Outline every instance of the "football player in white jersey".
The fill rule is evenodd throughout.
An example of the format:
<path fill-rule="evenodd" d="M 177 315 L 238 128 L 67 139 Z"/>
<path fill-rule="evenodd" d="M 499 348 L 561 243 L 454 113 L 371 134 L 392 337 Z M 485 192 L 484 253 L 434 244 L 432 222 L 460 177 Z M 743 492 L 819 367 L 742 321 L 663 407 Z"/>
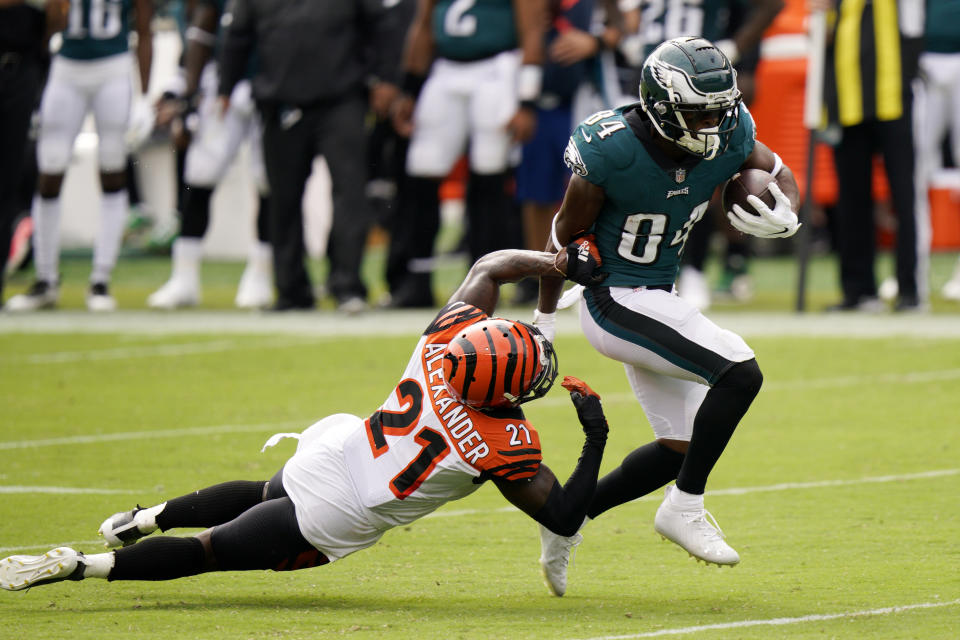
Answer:
<path fill-rule="evenodd" d="M 265 308 L 273 302 L 272 251 L 268 239 L 266 223 L 268 187 L 263 159 L 260 118 L 254 103 L 249 77 L 238 83 L 231 94 L 228 107 L 222 113 L 217 98 L 219 78 L 216 61 L 213 57 L 221 32 L 220 25 L 230 21 L 230 14 L 223 11 L 224 0 L 197 0 L 192 10 L 190 26 L 186 30 L 185 76 L 182 95 L 169 101 L 176 103 L 173 109 L 161 108 L 157 111 L 168 117 L 175 114 L 195 125 L 186 155 L 184 175 L 185 189 L 179 236 L 173 243 L 172 270 L 169 280 L 147 298 L 148 307 L 170 309 L 197 305 L 201 298 L 200 267 L 203 251 L 202 243 L 208 227 L 212 194 L 237 156 L 244 142 L 248 143 L 250 172 L 258 192 L 257 238 L 251 247 L 246 268 L 242 276 L 234 302 L 239 308 Z M 170 124 L 158 116 L 158 125 Z"/>
<path fill-rule="evenodd" d="M 506 232 L 511 227 L 512 198 L 508 193 L 508 171 L 514 144 L 531 139 L 536 127 L 536 101 L 541 91 L 545 10 L 544 0 L 487 0 L 475 3 L 450 0 L 419 0 L 417 12 L 409 31 L 403 63 L 403 93 L 394 106 L 394 124 L 400 135 L 411 137 L 406 160 L 407 177 L 400 192 L 400 217 L 405 227 L 416 232 L 394 235 L 391 250 L 409 268 L 390 293 L 392 307 L 433 307 L 430 273 L 420 266 L 432 259 L 439 223 L 438 186 L 466 151 L 469 157 L 466 203 L 469 230 L 467 239 L 471 262 L 489 252 L 509 245 Z"/>
<path fill-rule="evenodd" d="M 412 522 L 452 500 L 467 496 L 490 479 L 507 499 L 546 528 L 564 537 L 579 529 L 594 491 L 608 429 L 598 396 L 583 382 L 571 377 L 564 378 L 586 437 L 577 467 L 563 486 L 541 459 L 539 434 L 524 416 L 520 404 L 546 395 L 557 373 L 557 359 L 549 342 L 530 324 L 487 316 L 495 308 L 500 284 L 565 269 L 567 255 L 511 250 L 483 256 L 421 337 L 398 385 L 391 390 L 382 406 L 365 419 L 347 414 L 330 415 L 299 434 L 276 434 L 266 447 L 289 435 L 299 439 L 296 452 L 270 481 L 236 481 L 219 484 L 154 506 L 113 514 L 99 528 L 109 546 L 125 546 L 113 552 L 87 555 L 63 546 L 38 556 L 16 555 L 0 560 L 0 587 L 11 591 L 58 581 L 98 577 L 113 580 L 165 580 L 211 571 L 267 569 L 292 570 L 325 564 L 372 545 L 390 528 Z M 194 537 L 143 537 L 155 531 L 181 527 L 212 527 Z"/>
<path fill-rule="evenodd" d="M 150 0 L 73 0 L 70 5 L 62 46 L 52 62 L 41 105 L 40 130 L 37 150 L 39 175 L 33 209 L 36 279 L 27 292 L 9 299 L 6 308 L 11 311 L 28 311 L 56 306 L 59 298 L 59 232 L 61 212 L 60 188 L 71 157 L 74 142 L 88 113 L 93 114 L 98 134 L 98 157 L 102 190 L 100 223 L 94 247 L 93 264 L 86 304 L 91 311 L 113 311 L 117 304 L 109 292 L 109 282 L 119 254 L 128 208 L 125 167 L 126 155 L 125 136 L 130 118 L 134 89 L 133 65 L 128 42 L 130 13 L 133 8 L 137 41 L 137 58 L 142 94 L 146 94 L 152 59 L 152 35 L 150 26 L 153 10 Z"/>

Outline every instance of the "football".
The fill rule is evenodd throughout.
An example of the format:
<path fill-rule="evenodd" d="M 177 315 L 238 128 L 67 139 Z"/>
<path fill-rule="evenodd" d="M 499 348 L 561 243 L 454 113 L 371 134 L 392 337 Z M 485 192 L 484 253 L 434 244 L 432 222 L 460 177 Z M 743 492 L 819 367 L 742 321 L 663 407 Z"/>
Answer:
<path fill-rule="evenodd" d="M 738 204 L 748 213 L 758 215 L 753 207 L 747 200 L 748 195 L 754 195 L 758 197 L 772 209 L 776 205 L 776 200 L 768 188 L 770 183 L 776 180 L 769 172 L 759 169 L 746 169 L 734 175 L 725 185 L 722 194 L 722 203 L 724 212 L 731 211 L 734 204 Z"/>

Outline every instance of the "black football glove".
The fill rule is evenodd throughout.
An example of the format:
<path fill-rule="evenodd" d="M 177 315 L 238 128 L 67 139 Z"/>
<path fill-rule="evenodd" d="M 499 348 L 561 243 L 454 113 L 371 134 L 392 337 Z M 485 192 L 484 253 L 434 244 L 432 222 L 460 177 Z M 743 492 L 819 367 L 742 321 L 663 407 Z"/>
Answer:
<path fill-rule="evenodd" d="M 608 425 L 602 407 L 599 395 L 595 392 L 584 382 L 572 376 L 565 376 L 561 385 L 570 392 L 571 399 L 575 407 L 584 432 L 589 441 L 605 442 L 608 431 Z"/>
<path fill-rule="evenodd" d="M 600 284 L 609 274 L 597 272 L 602 263 L 596 243 L 594 234 L 585 234 L 574 239 L 566 247 L 567 261 L 565 277 L 569 280 L 587 287 Z"/>

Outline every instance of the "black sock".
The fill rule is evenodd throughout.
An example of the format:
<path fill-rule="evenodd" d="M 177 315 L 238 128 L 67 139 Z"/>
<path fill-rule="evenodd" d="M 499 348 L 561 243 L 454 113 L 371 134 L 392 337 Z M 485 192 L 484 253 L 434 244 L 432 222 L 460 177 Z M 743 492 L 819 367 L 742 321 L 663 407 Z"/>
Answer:
<path fill-rule="evenodd" d="M 194 537 L 156 537 L 145 539 L 133 545 L 119 549 L 115 553 L 115 564 L 109 575 L 108 580 L 167 580 L 194 575 L 204 572 L 205 556 L 203 545 L 200 540 Z"/>
<path fill-rule="evenodd" d="M 184 197 L 184 208 L 181 212 L 181 222 L 180 237 L 203 238 L 209 225 L 210 202 L 213 192 L 211 188 L 186 186 Z"/>
<path fill-rule="evenodd" d="M 651 442 L 633 451 L 625 457 L 621 465 L 599 480 L 587 514 L 590 518 L 594 518 L 607 510 L 645 495 L 663 486 L 676 478 L 685 456 L 657 442 Z"/>
<path fill-rule="evenodd" d="M 229 522 L 245 511 L 263 500 L 264 481 L 231 481 L 209 487 L 168 501 L 165 507 L 156 518 L 157 525 L 163 531 L 177 527 L 210 527 Z"/>
<path fill-rule="evenodd" d="M 759 391 L 762 381 L 762 375 L 755 359 L 735 365 L 724 374 L 707 393 L 695 417 L 692 438 L 684 461 L 677 478 L 676 486 L 687 493 L 703 495 L 707 478 L 743 416 Z"/>
<path fill-rule="evenodd" d="M 259 198 L 259 205 L 256 223 L 257 240 L 262 243 L 269 243 L 269 226 L 268 222 L 269 208 L 269 202 L 268 197 L 260 195 Z"/>
<path fill-rule="evenodd" d="M 466 198 L 466 211 L 469 227 L 467 242 L 470 253 L 471 263 L 490 252 L 511 247 L 522 246 L 522 240 L 510 237 L 509 230 L 511 226 L 514 211 L 512 207 L 513 202 L 506 192 L 507 173 L 487 174 L 478 174 L 471 171 L 468 178 Z"/>

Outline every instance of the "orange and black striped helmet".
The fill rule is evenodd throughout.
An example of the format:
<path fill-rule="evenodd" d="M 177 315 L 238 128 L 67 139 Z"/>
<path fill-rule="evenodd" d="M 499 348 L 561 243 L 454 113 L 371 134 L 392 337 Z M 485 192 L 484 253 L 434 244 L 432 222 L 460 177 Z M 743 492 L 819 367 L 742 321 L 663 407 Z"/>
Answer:
<path fill-rule="evenodd" d="M 456 399 L 474 408 L 494 408 L 516 406 L 524 402 L 541 397 L 549 391 L 557 374 L 557 357 L 550 343 L 533 325 L 501 318 L 491 318 L 471 325 L 459 332 L 448 344 L 443 363 L 444 378 L 447 388 Z"/>

